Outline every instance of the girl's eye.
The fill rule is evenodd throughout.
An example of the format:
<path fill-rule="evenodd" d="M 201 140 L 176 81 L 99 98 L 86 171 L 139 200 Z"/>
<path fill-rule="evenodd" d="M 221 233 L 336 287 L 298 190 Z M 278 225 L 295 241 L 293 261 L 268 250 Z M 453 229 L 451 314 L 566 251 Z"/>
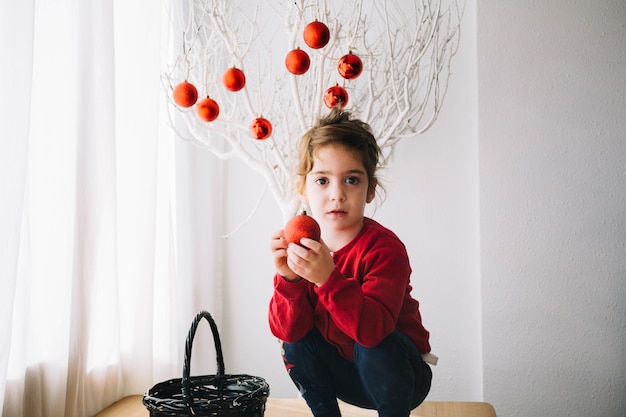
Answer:
<path fill-rule="evenodd" d="M 315 183 L 319 185 L 323 185 L 327 184 L 328 180 L 325 178 L 319 178 L 315 180 Z"/>
<path fill-rule="evenodd" d="M 355 185 L 359 183 L 360 181 L 358 177 L 347 177 L 345 180 L 346 183 L 348 184 Z"/>

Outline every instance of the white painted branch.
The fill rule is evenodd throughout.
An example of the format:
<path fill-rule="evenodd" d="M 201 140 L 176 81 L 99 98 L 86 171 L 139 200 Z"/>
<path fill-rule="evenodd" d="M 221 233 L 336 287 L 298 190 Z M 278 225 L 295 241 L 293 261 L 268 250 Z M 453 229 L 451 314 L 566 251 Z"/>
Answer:
<path fill-rule="evenodd" d="M 450 63 L 458 48 L 461 11 L 456 0 L 423 0 L 412 2 L 392 0 L 356 0 L 349 2 L 322 0 L 247 1 L 246 6 L 227 0 L 183 0 L 175 11 L 174 30 L 180 34 L 181 52 L 174 57 L 172 64 L 165 72 L 163 84 L 169 95 L 176 84 L 185 79 L 195 84 L 200 92 L 210 96 L 220 105 L 220 116 L 208 124 L 197 117 L 195 108 L 181 109 L 172 102 L 169 108 L 170 123 L 180 138 L 208 150 L 221 159 L 237 158 L 263 176 L 286 221 L 299 207 L 295 192 L 296 142 L 327 109 L 323 102 L 325 91 L 337 83 L 347 89 L 349 96 L 347 110 L 371 125 L 387 160 L 398 141 L 423 133 L 435 123 L 447 91 L 451 74 Z M 331 33 L 329 44 L 318 50 L 309 49 L 301 38 L 305 25 L 317 18 L 328 26 Z M 351 50 L 363 60 L 363 72 L 357 79 L 343 80 L 336 71 L 337 60 Z M 305 50 L 311 58 L 310 70 L 303 75 L 290 75 L 284 67 L 285 54 L 297 47 Z M 246 86 L 236 93 L 225 90 L 221 82 L 223 71 L 234 65 L 246 72 Z M 253 119 L 262 115 L 273 124 L 271 138 L 260 141 L 251 137 L 249 126 Z M 179 119 L 184 121 L 184 128 L 179 125 Z"/>

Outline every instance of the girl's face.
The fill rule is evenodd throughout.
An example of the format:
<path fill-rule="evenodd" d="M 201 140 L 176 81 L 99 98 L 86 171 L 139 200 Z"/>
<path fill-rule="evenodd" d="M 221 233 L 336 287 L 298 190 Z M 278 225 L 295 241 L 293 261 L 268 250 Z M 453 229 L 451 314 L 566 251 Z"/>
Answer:
<path fill-rule="evenodd" d="M 313 167 L 306 177 L 304 187 L 301 187 L 301 196 L 303 200 L 309 207 L 312 215 L 319 223 L 322 231 L 322 235 L 327 244 L 332 245 L 326 239 L 340 237 L 341 244 L 346 244 L 359 233 L 362 227 L 365 205 L 374 199 L 375 184 L 368 184 L 368 178 L 364 165 L 356 153 L 340 146 L 328 145 L 318 149 L 313 158 Z"/>

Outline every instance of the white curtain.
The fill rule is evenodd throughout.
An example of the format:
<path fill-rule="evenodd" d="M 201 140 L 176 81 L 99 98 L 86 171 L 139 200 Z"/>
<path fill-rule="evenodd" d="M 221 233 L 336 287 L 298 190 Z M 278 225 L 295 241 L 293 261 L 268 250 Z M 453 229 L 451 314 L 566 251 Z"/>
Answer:
<path fill-rule="evenodd" d="M 220 239 L 217 230 L 220 220 L 221 165 L 176 140 L 169 127 L 160 75 L 167 64 L 172 13 L 166 0 L 0 0 L 0 200 L 0 406 L 3 416 L 90 416 L 126 394 L 141 393 L 158 381 L 180 376 L 183 342 L 193 315 L 200 309 L 209 309 L 220 322 Z"/>

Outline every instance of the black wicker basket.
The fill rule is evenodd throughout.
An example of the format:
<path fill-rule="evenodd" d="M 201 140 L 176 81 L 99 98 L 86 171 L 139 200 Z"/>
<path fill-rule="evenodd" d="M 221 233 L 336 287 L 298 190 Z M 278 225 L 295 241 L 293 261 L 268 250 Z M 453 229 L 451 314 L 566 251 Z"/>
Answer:
<path fill-rule="evenodd" d="M 216 324 L 210 314 L 204 310 L 196 315 L 189 331 L 186 342 L 182 378 L 172 379 L 156 384 L 143 395 L 143 403 L 150 413 L 150 417 L 191 416 L 206 417 L 210 416 L 231 417 L 263 417 L 267 398 L 269 394 L 269 386 L 263 378 L 244 374 L 234 375 L 228 375 L 224 373 L 224 364 L 220 339 Z M 197 327 L 202 318 L 208 319 L 213 335 L 217 358 L 217 371 L 216 375 L 190 376 L 190 364 L 193 341 Z"/>

